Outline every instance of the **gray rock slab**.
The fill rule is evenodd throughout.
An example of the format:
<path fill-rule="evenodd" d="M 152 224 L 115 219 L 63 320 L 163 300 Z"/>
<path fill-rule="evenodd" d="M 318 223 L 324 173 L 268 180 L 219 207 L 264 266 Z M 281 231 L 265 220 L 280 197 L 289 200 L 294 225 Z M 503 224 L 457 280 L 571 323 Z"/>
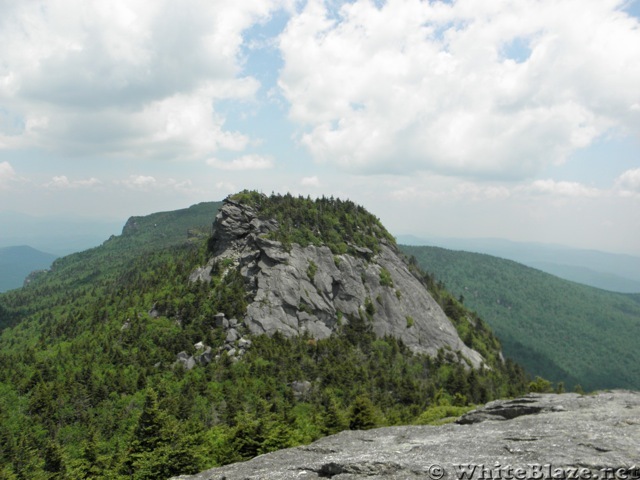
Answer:
<path fill-rule="evenodd" d="M 638 479 L 640 460 L 640 392 L 614 391 L 594 395 L 560 394 L 530 395 L 516 402 L 504 401 L 493 402 L 469 415 L 486 414 L 486 419 L 472 423 L 437 426 L 401 426 L 362 431 L 346 431 L 317 441 L 312 444 L 263 455 L 249 461 L 212 469 L 197 475 L 174 477 L 183 480 L 278 480 L 332 478 L 337 480 L 375 478 L 441 480 L 460 479 L 511 480 L 538 479 L 561 474 L 583 473 L 584 480 L 588 470 L 592 479 L 614 480 L 616 469 L 620 480 Z"/>

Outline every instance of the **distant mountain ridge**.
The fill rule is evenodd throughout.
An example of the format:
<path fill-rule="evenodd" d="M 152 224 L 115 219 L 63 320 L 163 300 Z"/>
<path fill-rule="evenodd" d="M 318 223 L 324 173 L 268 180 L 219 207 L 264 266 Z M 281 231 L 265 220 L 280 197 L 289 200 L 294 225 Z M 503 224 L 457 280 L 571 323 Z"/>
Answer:
<path fill-rule="evenodd" d="M 66 255 L 99 245 L 106 238 L 119 230 L 123 222 L 89 218 L 75 218 L 59 216 L 47 216 L 39 217 L 5 211 L 0 213 L 0 247 L 4 247 L 20 245 L 28 245 L 36 249 L 58 255 Z"/>
<path fill-rule="evenodd" d="M 459 238 L 421 238 L 411 235 L 399 235 L 397 238 L 399 243 L 412 246 L 430 246 L 486 254 L 514 261 L 546 272 L 564 279 L 611 291 L 625 293 L 640 293 L 640 258 L 632 255 L 603 252 L 595 250 L 580 249 L 559 245 L 528 242 L 516 242 L 502 239 L 484 238 L 467 239 Z"/>
<path fill-rule="evenodd" d="M 419 265 L 444 284 L 451 292 L 462 297 L 465 305 L 477 311 L 496 333 L 502 344 L 505 354 L 517 361 L 531 373 L 556 381 L 563 381 L 570 389 L 577 383 L 586 389 L 619 388 L 640 389 L 640 353 L 635 345 L 640 333 L 640 295 L 611 292 L 568 281 L 518 263 L 488 255 L 426 246 L 400 246 L 406 254 L 415 256 Z"/>
<path fill-rule="evenodd" d="M 47 269 L 58 256 L 43 252 L 26 245 L 18 246 L 0 247 L 0 292 L 4 292 L 13 289 L 18 288 L 22 286 L 27 276 L 33 271 Z"/>

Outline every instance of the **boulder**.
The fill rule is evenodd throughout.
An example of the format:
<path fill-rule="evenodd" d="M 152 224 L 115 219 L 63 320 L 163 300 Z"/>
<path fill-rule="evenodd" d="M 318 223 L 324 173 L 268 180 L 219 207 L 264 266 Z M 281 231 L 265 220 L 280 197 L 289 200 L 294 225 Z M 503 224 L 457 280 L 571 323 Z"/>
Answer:
<path fill-rule="evenodd" d="M 312 383 L 308 381 L 304 380 L 305 381 L 296 381 L 292 382 L 291 386 L 293 393 L 294 397 L 299 400 L 307 398 L 312 389 Z"/>
<path fill-rule="evenodd" d="M 207 283 L 211 281 L 211 266 L 205 266 L 197 268 L 190 274 L 189 279 L 190 282 L 202 282 Z"/>
<path fill-rule="evenodd" d="M 207 346 L 202 353 L 195 357 L 195 361 L 199 364 L 204 366 L 210 363 L 211 363 L 213 357 L 212 348 L 209 346 Z"/>
<path fill-rule="evenodd" d="M 214 317 L 214 323 L 215 327 L 220 328 L 224 328 L 228 327 L 228 322 L 225 317 L 225 313 L 217 313 Z"/>
<path fill-rule="evenodd" d="M 236 330 L 232 328 L 230 328 L 227 332 L 226 339 L 225 337 L 225 342 L 229 343 L 233 343 L 240 338 L 240 336 Z"/>
<path fill-rule="evenodd" d="M 187 352 L 183 351 L 179 353 L 178 352 L 176 360 L 174 363 L 174 367 L 176 366 L 180 366 L 190 371 L 196 365 L 196 361 L 194 357 L 189 355 Z"/>

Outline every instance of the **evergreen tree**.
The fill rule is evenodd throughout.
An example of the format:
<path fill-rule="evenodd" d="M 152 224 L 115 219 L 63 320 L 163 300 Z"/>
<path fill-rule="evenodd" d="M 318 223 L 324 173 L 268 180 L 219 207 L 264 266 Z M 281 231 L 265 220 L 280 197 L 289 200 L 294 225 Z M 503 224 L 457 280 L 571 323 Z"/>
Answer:
<path fill-rule="evenodd" d="M 352 430 L 364 430 L 373 428 L 377 426 L 376 413 L 374 405 L 368 396 L 361 395 L 356 398 L 352 407 L 349 419 L 349 428 Z"/>
<path fill-rule="evenodd" d="M 328 434 L 328 435 L 337 433 L 345 429 L 348 425 L 343 412 L 336 398 L 331 396 L 327 403 L 324 421 L 324 433 Z"/>
<path fill-rule="evenodd" d="M 257 456 L 260 452 L 261 445 L 265 439 L 263 433 L 260 422 L 254 415 L 246 412 L 243 412 L 236 416 L 236 425 L 233 433 L 232 448 L 233 461 L 245 460 Z"/>
<path fill-rule="evenodd" d="M 143 409 L 133 433 L 133 437 L 124 466 L 124 473 L 130 475 L 136 479 L 152 479 L 168 477 L 169 463 L 168 455 L 169 451 L 168 447 L 171 441 L 170 435 L 169 416 L 159 408 L 157 394 L 153 389 L 149 388 L 146 393 Z"/>
<path fill-rule="evenodd" d="M 62 474 L 66 471 L 63 458 L 63 453 L 61 448 L 57 441 L 49 439 L 46 444 L 43 452 L 44 462 L 43 470 L 48 474 L 48 478 L 53 479 L 62 478 Z"/>
<path fill-rule="evenodd" d="M 529 391 L 537 393 L 552 393 L 553 390 L 551 382 L 543 378 L 536 376 L 535 380 L 529 383 Z"/>

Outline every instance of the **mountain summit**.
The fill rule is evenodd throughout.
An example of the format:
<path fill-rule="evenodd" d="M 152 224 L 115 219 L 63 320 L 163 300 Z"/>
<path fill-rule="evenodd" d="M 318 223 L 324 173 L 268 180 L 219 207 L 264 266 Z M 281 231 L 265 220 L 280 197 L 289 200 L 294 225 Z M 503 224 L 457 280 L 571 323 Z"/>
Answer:
<path fill-rule="evenodd" d="M 499 343 L 485 323 L 398 252 L 394 239 L 374 216 L 352 202 L 329 198 L 319 199 L 241 192 L 220 203 L 203 203 L 186 209 L 130 218 L 122 232 L 93 249 L 61 258 L 25 287 L 0 294 L 0 478 L 78 478 L 156 480 L 249 459 L 274 450 L 308 443 L 342 430 L 430 422 L 461 414 L 473 404 L 524 393 L 528 380 L 522 368 L 501 356 Z"/>
<path fill-rule="evenodd" d="M 315 201 L 291 196 L 267 197 L 249 191 L 226 199 L 216 217 L 209 246 L 213 255 L 206 266 L 195 271 L 191 279 L 211 282 L 211 271 L 223 274 L 237 268 L 248 287 L 248 303 L 243 322 L 251 333 L 272 335 L 279 332 L 287 336 L 307 334 L 316 339 L 327 338 L 344 323 L 354 319 L 368 321 L 377 337 L 389 335 L 401 340 L 413 351 L 435 356 L 440 349 L 456 352 L 473 367 L 479 367 L 484 361 L 480 354 L 463 343 L 454 326 L 398 251 L 393 238 L 375 217 L 351 202 L 324 198 Z"/>

